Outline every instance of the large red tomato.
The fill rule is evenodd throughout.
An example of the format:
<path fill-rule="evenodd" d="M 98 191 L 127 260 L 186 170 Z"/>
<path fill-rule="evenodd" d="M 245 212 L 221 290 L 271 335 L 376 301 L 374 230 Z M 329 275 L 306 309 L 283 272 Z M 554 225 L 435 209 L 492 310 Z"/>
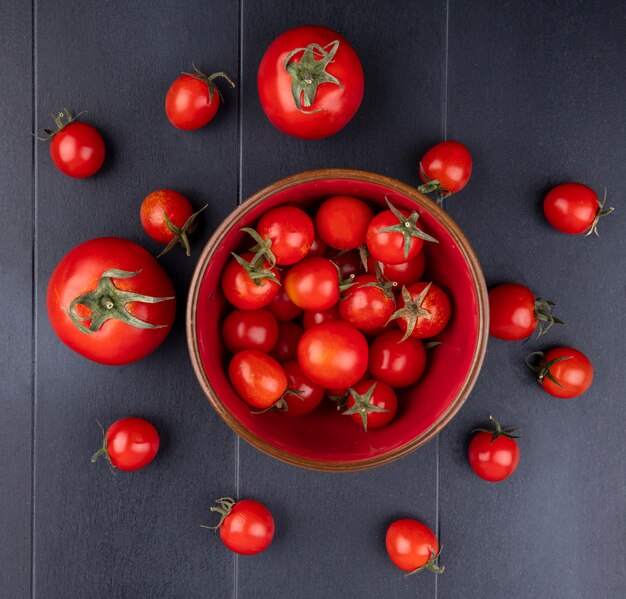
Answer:
<path fill-rule="evenodd" d="M 113 365 L 127 364 L 147 356 L 161 344 L 171 329 L 174 319 L 176 307 L 174 288 L 168 276 L 153 257 L 144 248 L 129 240 L 110 237 L 90 240 L 75 247 L 59 263 L 51 275 L 47 292 L 47 308 L 50 321 L 57 336 L 70 348 L 93 361 Z"/>
<path fill-rule="evenodd" d="M 345 126 L 355 114 L 362 100 L 364 87 L 363 70 L 356 52 L 342 36 L 327 28 L 318 26 L 303 26 L 288 31 L 280 35 L 269 47 L 260 63 L 257 80 L 259 97 L 264 111 L 271 122 L 283 132 L 296 137 L 308 139 L 319 139 L 334 134 Z"/>

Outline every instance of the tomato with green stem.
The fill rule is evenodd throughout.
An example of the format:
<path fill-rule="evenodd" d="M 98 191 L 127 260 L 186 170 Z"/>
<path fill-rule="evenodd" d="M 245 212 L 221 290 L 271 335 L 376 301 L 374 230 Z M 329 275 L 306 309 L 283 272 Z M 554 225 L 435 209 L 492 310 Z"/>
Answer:
<path fill-rule="evenodd" d="M 367 379 L 359 382 L 348 390 L 347 409 L 342 415 L 348 415 L 367 432 L 368 430 L 382 428 L 391 422 L 396 414 L 398 405 L 396 394 L 390 386 L 384 382 L 371 379 Z"/>
<path fill-rule="evenodd" d="M 375 379 L 386 383 L 394 388 L 406 387 L 417 381 L 423 373 L 426 365 L 426 352 L 422 343 L 419 339 L 412 337 L 404 339 L 402 331 L 396 329 L 384 332 L 374 339 L 369 349 L 369 370 Z"/>
<path fill-rule="evenodd" d="M 271 313 L 267 309 L 249 310 L 236 309 L 227 315 L 222 326 L 222 337 L 227 348 L 234 353 L 248 349 L 255 349 L 267 353 L 273 349 L 278 339 L 278 323 Z"/>
<path fill-rule="evenodd" d="M 594 372 L 593 366 L 587 356 L 579 350 L 569 347 L 557 347 L 545 352 L 533 352 L 526 359 L 527 365 L 537 373 L 537 379 L 544 390 L 551 395 L 563 399 L 568 399 L 578 397 L 587 391 L 593 382 Z"/>
<path fill-rule="evenodd" d="M 440 554 L 440 546 L 437 538 L 431 529 L 423 523 L 417 520 L 407 518 L 393 521 L 388 528 L 386 535 L 386 548 L 391 561 L 400 569 L 409 574 L 413 574 L 425 570 L 438 574 L 443 573 L 444 567 L 438 565 L 437 561 Z"/>
<path fill-rule="evenodd" d="M 462 190 L 469 181 L 472 170 L 472 158 L 470 152 L 464 144 L 456 141 L 445 141 L 435 145 L 427 151 L 420 163 L 420 177 L 424 183 L 417 189 L 423 193 L 437 192 L 440 196 L 438 202 L 445 198 Z"/>
<path fill-rule="evenodd" d="M 376 276 L 367 274 L 355 277 L 350 288 L 346 290 L 339 302 L 339 312 L 342 319 L 362 330 L 371 330 L 383 326 L 387 323 L 394 312 L 395 302 L 393 291 L 378 280 Z"/>
<path fill-rule="evenodd" d="M 520 458 L 520 451 L 516 440 L 518 436 L 515 428 L 503 429 L 498 420 L 490 415 L 490 421 L 495 425 L 491 428 L 483 428 L 472 431 L 477 433 L 472 439 L 469 445 L 468 454 L 469 463 L 472 469 L 480 478 L 492 482 L 499 482 L 511 476 L 518 466 Z"/>
<path fill-rule="evenodd" d="M 376 274 L 378 268 L 385 280 L 395 283 L 399 289 L 403 286 L 419 281 L 424 273 L 426 260 L 424 251 L 420 251 L 415 257 L 405 262 L 398 264 L 384 264 L 378 261 L 371 255 L 367 255 L 367 272 L 370 274 Z"/>
<path fill-rule="evenodd" d="M 389 320 L 397 320 L 398 325 L 404 333 L 403 340 L 409 337 L 426 338 L 432 337 L 440 333 L 447 325 L 451 316 L 451 303 L 446 293 L 434 283 L 422 281 L 403 287 L 397 303 L 398 308 Z"/>
<path fill-rule="evenodd" d="M 287 377 L 281 365 L 266 353 L 256 350 L 245 350 L 238 353 L 231 359 L 228 371 L 229 379 L 235 390 L 242 399 L 250 405 L 261 410 L 271 407 L 280 399 L 287 387 Z"/>
<path fill-rule="evenodd" d="M 374 212 L 363 200 L 350 196 L 333 196 L 322 203 L 318 210 L 315 222 L 318 233 L 322 240 L 329 246 L 338 250 L 351 250 L 364 245 L 368 226 L 374 216 Z"/>
<path fill-rule="evenodd" d="M 283 368 L 287 376 L 288 382 L 288 387 L 277 405 L 277 409 L 284 415 L 293 417 L 307 414 L 313 410 L 320 404 L 324 397 L 324 389 L 309 379 L 304 373 L 296 359 L 283 364 Z"/>
<path fill-rule="evenodd" d="M 227 300 L 237 308 L 250 310 L 262 308 L 270 303 L 280 288 L 280 272 L 260 256 L 256 257 L 249 251 L 240 256 L 232 253 L 233 258 L 226 264 L 221 277 L 221 286 Z"/>

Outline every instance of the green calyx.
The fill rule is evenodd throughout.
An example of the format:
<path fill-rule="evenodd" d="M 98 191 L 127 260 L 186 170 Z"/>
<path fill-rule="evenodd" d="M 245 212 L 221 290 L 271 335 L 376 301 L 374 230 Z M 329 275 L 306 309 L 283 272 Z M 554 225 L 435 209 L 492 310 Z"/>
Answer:
<path fill-rule="evenodd" d="M 233 252 L 230 253 L 238 263 L 247 273 L 256 286 L 262 286 L 264 281 L 270 281 L 280 285 L 280 283 L 271 268 L 263 268 L 263 255 L 255 255 L 250 262 Z"/>
<path fill-rule="evenodd" d="M 346 291 L 350 288 L 355 285 L 354 280 L 355 276 L 356 275 L 352 274 L 345 278 L 344 279 L 342 274 L 341 269 L 336 263 L 330 260 L 333 265 L 337 270 L 339 282 L 340 299 L 345 299 L 341 294 Z"/>
<path fill-rule="evenodd" d="M 86 293 L 74 299 L 66 311 L 71 320 L 80 331 L 86 334 L 91 334 L 98 331 L 108 319 L 115 319 L 140 329 L 154 329 L 163 328 L 168 325 L 155 325 L 139 319 L 131 314 L 126 308 L 127 304 L 135 302 L 153 304 L 176 299 L 172 297 L 154 297 L 118 289 L 114 284 L 112 279 L 127 279 L 137 276 L 141 271 L 131 272 L 115 269 L 109 269 L 100 276 L 97 287 L 92 291 Z M 84 317 L 79 316 L 76 307 L 81 304 L 90 310 L 90 314 Z M 90 320 L 88 328 L 83 323 Z"/>
<path fill-rule="evenodd" d="M 372 412 L 388 412 L 389 410 L 382 408 L 371 403 L 372 396 L 376 386 L 376 382 L 374 382 L 368 390 L 362 396 L 352 388 L 349 389 L 349 393 L 356 404 L 341 414 L 348 415 L 359 414 L 362 420 L 364 430 L 367 431 L 368 414 Z"/>
<path fill-rule="evenodd" d="M 33 133 L 36 138 L 41 141 L 50 141 L 53 137 L 67 126 L 76 120 L 80 115 L 84 114 L 84 110 L 76 115 L 72 114 L 69 109 L 63 107 L 63 110 L 55 115 L 56 114 L 50 113 L 50 115 L 55 123 L 56 129 L 54 130 L 45 128 L 44 131 L 46 135 L 44 136 L 38 136 Z"/>
<path fill-rule="evenodd" d="M 405 576 L 409 576 L 425 570 L 432 572 L 436 574 L 442 574 L 446 568 L 443 566 L 438 566 L 437 561 L 443 548 L 442 544 L 439 551 L 436 555 L 431 547 L 430 549 L 431 555 L 427 563 L 412 571 L 407 573 Z"/>
<path fill-rule="evenodd" d="M 384 265 L 376 260 L 375 267 L 375 274 L 377 281 L 363 284 L 360 287 L 373 287 L 381 290 L 385 297 L 391 300 L 395 303 L 395 297 L 393 290 L 397 287 L 397 283 L 386 278 L 384 274 Z"/>
<path fill-rule="evenodd" d="M 546 363 L 544 358 L 545 358 L 544 352 L 533 352 L 526 357 L 525 362 L 530 369 L 537 373 L 537 379 L 540 384 L 543 384 L 545 378 L 547 378 L 562 389 L 562 385 L 551 372 L 550 370 L 556 363 L 570 359 L 574 356 L 563 356 L 552 360 Z M 535 362 L 538 356 L 540 359 L 537 365 Z"/>
<path fill-rule="evenodd" d="M 592 233 L 599 237 L 599 233 L 597 228 L 600 218 L 610 215 L 614 212 L 613 206 L 605 210 L 604 207 L 606 200 L 607 194 L 607 190 L 605 186 L 604 196 L 602 202 L 598 201 L 598 210 L 596 215 L 590 227 L 585 236 L 590 236 Z"/>
<path fill-rule="evenodd" d="M 426 173 L 420 161 L 419 167 L 421 175 L 427 181 L 416 189 L 420 192 L 426 194 L 437 192 L 436 202 L 441 207 L 443 200 L 453 194 L 449 190 L 441 186 L 440 182 L 435 179 L 430 179 L 426 174 Z"/>
<path fill-rule="evenodd" d="M 217 525 L 215 526 L 199 525 L 203 528 L 211 529 L 212 530 L 216 530 L 220 528 L 227 516 L 231 513 L 232 509 L 237 502 L 235 499 L 228 497 L 216 499 L 217 506 L 210 507 L 210 511 L 220 514 L 220 519 Z"/>
<path fill-rule="evenodd" d="M 417 226 L 419 215 L 417 211 L 414 211 L 406 218 L 398 209 L 393 206 L 387 197 L 385 197 L 386 202 L 390 210 L 398 219 L 398 224 L 382 228 L 375 231 L 378 233 L 388 232 L 389 233 L 393 232 L 402 234 L 404 238 L 404 256 L 408 261 L 411 242 L 414 237 L 419 238 L 425 241 L 439 243 L 435 238 L 425 233 L 422 229 Z"/>
<path fill-rule="evenodd" d="M 276 264 L 276 259 L 274 253 L 271 251 L 272 243 L 271 239 L 264 239 L 254 228 L 244 227 L 239 230 L 248 234 L 249 234 L 256 243 L 250 250 L 250 251 L 254 253 L 253 263 L 263 258 L 267 261 L 272 269 Z"/>
<path fill-rule="evenodd" d="M 288 411 L 288 404 L 286 400 L 286 396 L 290 394 L 303 401 L 302 395 L 303 391 L 298 390 L 294 389 L 288 387 L 281 396 L 275 403 L 268 407 L 262 410 L 256 411 L 251 411 L 251 415 L 252 414 L 256 415 L 265 413 L 269 411 L 275 411 L 284 412 Z"/>
<path fill-rule="evenodd" d="M 432 314 L 420 306 L 429 292 L 432 282 L 425 287 L 414 300 L 411 294 L 404 285 L 402 289 L 401 294 L 405 305 L 393 313 L 386 324 L 398 318 L 405 318 L 407 321 L 407 328 L 401 342 L 410 337 L 420 317 L 429 320 L 432 318 Z"/>
<path fill-rule="evenodd" d="M 222 71 L 216 72 L 208 76 L 196 67 L 195 63 L 192 63 L 194 73 L 184 72 L 182 73 L 184 74 L 205 82 L 208 86 L 209 92 L 209 103 L 211 103 L 213 99 L 213 95 L 216 90 L 223 103 L 224 99 L 219 89 L 215 84 L 215 79 L 222 78 L 227 81 L 231 88 L 235 88 L 235 84 L 226 73 Z"/>
<path fill-rule="evenodd" d="M 517 433 L 517 428 L 511 428 L 503 429 L 498 420 L 494 416 L 490 415 L 489 420 L 494 423 L 494 428 L 483 428 L 475 429 L 471 432 L 484 432 L 492 435 L 491 442 L 492 443 L 497 439 L 502 436 L 507 437 L 513 439 L 517 439 L 521 437 Z"/>
<path fill-rule="evenodd" d="M 343 395 L 328 395 L 327 398 L 331 401 L 335 402 L 337 411 L 341 411 L 347 407 L 348 398 L 350 394 L 348 392 Z"/>
<path fill-rule="evenodd" d="M 106 437 L 106 433 L 101 423 L 97 420 L 96 420 L 102 432 L 103 439 L 102 442 L 102 446 L 94 454 L 91 458 L 91 462 L 94 463 L 101 457 L 105 459 L 109 467 L 114 474 L 117 474 L 117 471 L 112 462 L 108 450 L 108 443 Z"/>
<path fill-rule="evenodd" d="M 565 324 L 563 321 L 551 314 L 551 310 L 556 304 L 550 300 L 540 298 L 536 298 L 534 305 L 534 314 L 539 322 L 537 337 L 538 338 L 544 334 L 555 324 Z"/>
<path fill-rule="evenodd" d="M 324 47 L 314 43 L 305 47 L 293 49 L 285 59 L 284 66 L 292 81 L 291 88 L 293 99 L 297 109 L 306 114 L 318 112 L 326 109 L 322 108 L 310 110 L 305 110 L 313 105 L 319 85 L 329 83 L 337 86 L 343 89 L 341 82 L 325 70 L 332 61 L 339 48 L 339 40 L 335 40 Z M 299 62 L 293 61 L 294 56 L 302 53 Z"/>
<path fill-rule="evenodd" d="M 208 203 L 199 210 L 191 215 L 181 227 L 176 226 L 168 217 L 164 209 L 163 212 L 164 219 L 168 228 L 174 236 L 168 243 L 164 249 L 157 255 L 157 259 L 168 253 L 175 245 L 180 244 L 185 250 L 187 256 L 191 256 L 191 251 L 188 237 L 196 228 L 198 215 L 208 207 Z"/>

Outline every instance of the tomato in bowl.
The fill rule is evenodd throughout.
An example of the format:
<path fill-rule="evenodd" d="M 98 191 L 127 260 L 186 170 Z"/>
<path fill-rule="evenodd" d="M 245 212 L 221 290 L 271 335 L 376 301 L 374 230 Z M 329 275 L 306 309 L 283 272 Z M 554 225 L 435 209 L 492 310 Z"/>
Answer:
<path fill-rule="evenodd" d="M 478 376 L 486 349 L 488 334 L 488 307 L 487 290 L 479 263 L 468 241 L 452 218 L 416 189 L 400 182 L 374 173 L 343 169 L 326 169 L 305 172 L 274 183 L 255 194 L 230 214 L 209 239 L 198 261 L 188 296 L 186 327 L 191 361 L 203 391 L 222 419 L 238 434 L 258 449 L 282 461 L 305 468 L 327 471 L 354 471 L 382 465 L 404 456 L 429 441 L 448 424 L 467 398 Z M 326 198 L 339 195 L 358 197 L 381 211 L 386 209 L 388 201 L 401 210 L 416 211 L 420 214 L 419 224 L 439 243 L 424 243 L 426 270 L 423 280 L 434 280 L 449 296 L 454 311 L 448 325 L 435 339 L 442 343 L 429 351 L 425 372 L 416 383 L 398 391 L 398 412 L 393 421 L 383 428 L 365 431 L 337 412 L 335 403 L 324 399 L 315 410 L 294 419 L 275 412 L 255 413 L 237 394 L 228 378 L 229 353 L 221 339 L 222 324 L 230 308 L 219 285 L 222 273 L 233 252 L 240 251 L 248 241 L 243 228 L 254 227 L 264 213 L 277 206 L 291 205 L 312 213 Z"/>

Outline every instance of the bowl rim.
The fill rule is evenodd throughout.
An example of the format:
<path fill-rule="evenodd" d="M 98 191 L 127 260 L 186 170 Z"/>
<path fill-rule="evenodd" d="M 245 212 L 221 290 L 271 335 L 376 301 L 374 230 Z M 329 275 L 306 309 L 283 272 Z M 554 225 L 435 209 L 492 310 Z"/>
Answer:
<path fill-rule="evenodd" d="M 314 471 L 346 472 L 363 470 L 384 465 L 400 459 L 430 441 L 444 429 L 466 401 L 478 377 L 485 356 L 488 338 L 488 323 L 489 313 L 487 287 L 478 258 L 468 240 L 452 217 L 429 198 L 410 185 L 384 175 L 356 169 L 326 168 L 305 171 L 277 181 L 259 190 L 242 203 L 223 220 L 206 243 L 196 265 L 189 289 L 186 311 L 186 333 L 189 353 L 196 376 L 206 397 L 218 414 L 233 431 L 258 450 L 285 463 Z M 479 317 L 478 337 L 469 371 L 462 386 L 454 400 L 440 419 L 418 436 L 402 446 L 381 455 L 356 461 L 329 461 L 317 460 L 296 455 L 273 445 L 248 429 L 235 418 L 221 401 L 211 384 L 202 365 L 198 346 L 195 317 L 200 288 L 209 259 L 231 228 L 248 210 L 277 193 L 298 185 L 328 179 L 356 180 L 381 185 L 408 198 L 439 220 L 456 242 L 468 265 L 477 294 Z"/>

